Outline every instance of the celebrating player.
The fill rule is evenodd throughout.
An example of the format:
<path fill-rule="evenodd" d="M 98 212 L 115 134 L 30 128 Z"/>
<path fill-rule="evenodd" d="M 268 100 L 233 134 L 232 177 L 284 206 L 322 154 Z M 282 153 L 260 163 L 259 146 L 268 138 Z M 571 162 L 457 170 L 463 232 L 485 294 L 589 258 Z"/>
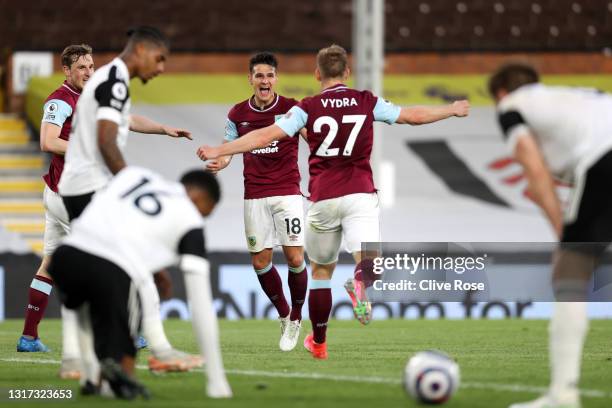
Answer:
<path fill-rule="evenodd" d="M 231 391 L 224 372 L 219 343 L 216 315 L 212 302 L 208 262 L 206 258 L 202 217 L 210 214 L 220 197 L 220 188 L 214 176 L 203 171 L 188 172 L 181 179 L 181 184 L 168 182 L 151 171 L 135 167 L 127 167 L 120 171 L 103 191 L 98 192 L 80 217 L 73 222 L 71 233 L 53 255 L 49 271 L 58 286 L 63 303 L 69 308 L 78 310 L 80 330 L 93 337 L 102 380 L 107 380 L 116 398 L 132 399 L 140 395 L 148 398 L 148 391 L 134 378 L 134 370 L 136 349 L 134 344 L 140 323 L 140 286 L 150 286 L 153 273 L 173 263 L 180 257 L 180 267 L 184 273 L 188 300 L 191 307 L 193 325 L 200 349 L 207 359 L 207 394 L 216 398 L 231 397 Z M 99 378 L 94 361 L 85 360 L 87 380 L 97 385 Z"/>
<path fill-rule="evenodd" d="M 130 114 L 131 101 L 129 91 L 129 78 L 139 77 L 144 83 L 163 72 L 169 50 L 167 38 L 156 29 L 151 27 L 138 27 L 128 32 L 129 39 L 123 52 L 111 62 L 97 70 L 84 89 L 76 109 L 75 126 L 71 134 L 63 173 L 59 183 L 59 190 L 71 221 L 79 216 L 95 192 L 105 187 L 112 177 L 126 165 L 122 153 L 127 141 L 128 131 L 191 138 L 190 131 L 161 125 L 145 117 Z M 144 313 L 143 326 L 144 334 L 150 345 L 153 355 L 149 362 L 151 369 L 156 371 L 177 370 L 189 361 L 194 365 L 202 365 L 200 360 L 173 349 L 165 335 L 159 312 L 159 296 L 154 284 L 141 286 Z"/>
<path fill-rule="evenodd" d="M 523 166 L 531 196 L 544 212 L 561 242 L 553 259 L 553 289 L 559 302 L 555 304 L 549 331 L 550 340 L 551 381 L 548 393 L 535 401 L 512 405 L 512 408 L 576 408 L 580 406 L 578 386 L 582 350 L 588 324 L 585 302 L 575 302 L 585 300 L 588 283 L 601 254 L 612 240 L 612 194 L 609 187 L 612 176 L 612 96 L 594 90 L 547 86 L 539 83 L 539 75 L 533 67 L 522 64 L 509 64 L 502 67 L 489 79 L 489 90 L 497 105 L 499 122 L 515 160 Z M 569 205 L 564 213 L 555 189 L 555 178 L 575 185 Z"/>
<path fill-rule="evenodd" d="M 57 185 L 64 165 L 64 158 L 72 123 L 72 117 L 82 89 L 93 73 L 94 67 L 91 47 L 84 44 L 66 46 L 61 55 L 62 68 L 66 78 L 62 85 L 46 98 L 40 133 L 41 150 L 52 153 L 48 174 L 44 176 L 45 186 L 43 194 L 43 200 L 45 207 L 45 224 L 43 258 L 40 266 L 29 288 L 28 301 L 24 329 L 17 346 L 18 352 L 44 352 L 49 350 L 39 339 L 37 327 L 46 309 L 53 282 L 47 272 L 50 256 L 59 244 L 60 239 L 69 232 L 69 222 L 66 210 L 58 193 Z M 76 314 L 62 307 L 62 362 L 60 370 L 60 378 L 78 378 L 80 374 L 78 344 L 76 328 Z"/>
<path fill-rule="evenodd" d="M 230 143 L 217 147 L 202 146 L 197 152 L 201 159 L 213 159 L 223 155 L 247 151 L 265 146 L 273 141 L 293 136 L 305 126 L 311 153 L 309 161 L 310 175 L 309 187 L 311 204 L 307 214 L 306 247 L 312 267 L 312 281 L 309 296 L 309 310 L 313 331 L 303 343 L 315 358 L 327 359 L 326 329 L 332 305 L 330 282 L 337 260 L 343 235 L 348 249 L 356 261 L 355 279 L 349 279 L 345 285 L 353 303 L 354 313 L 361 323 L 367 324 L 372 311 L 364 290 L 371 282 L 371 259 L 362 255 L 361 242 L 379 242 L 379 205 L 370 165 L 370 157 L 373 141 L 373 121 L 418 125 L 429 123 L 455 116 L 467 116 L 469 108 L 468 101 L 459 101 L 447 106 L 400 108 L 368 92 L 351 89 L 344 84 L 350 74 L 347 53 L 341 46 L 333 45 L 318 51 L 315 76 L 321 84 L 321 94 L 304 99 L 273 125 L 252 132 Z"/>
<path fill-rule="evenodd" d="M 298 138 L 288 138 L 273 142 L 268 146 L 243 153 L 244 169 L 244 212 L 245 234 L 254 269 L 262 288 L 278 312 L 281 328 L 280 350 L 291 351 L 298 342 L 301 324 L 301 311 L 307 292 L 307 275 L 303 247 L 303 207 L 298 166 Z M 253 89 L 253 95 L 248 99 L 235 105 L 228 114 L 224 142 L 230 142 L 254 130 L 271 125 L 297 103 L 295 99 L 286 98 L 273 92 L 277 79 L 278 61 L 272 53 L 263 52 L 252 57 L 249 63 L 249 82 Z M 284 295 L 281 278 L 272 262 L 273 247 L 280 242 L 288 264 L 288 284 L 291 295 L 291 309 Z M 228 166 L 232 156 L 228 155 L 209 162 L 206 168 L 215 173 Z"/>

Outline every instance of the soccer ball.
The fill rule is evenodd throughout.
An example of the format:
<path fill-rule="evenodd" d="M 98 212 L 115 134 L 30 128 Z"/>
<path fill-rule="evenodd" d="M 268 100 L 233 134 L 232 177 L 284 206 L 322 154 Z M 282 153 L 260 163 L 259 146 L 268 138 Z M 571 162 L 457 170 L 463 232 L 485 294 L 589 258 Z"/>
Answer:
<path fill-rule="evenodd" d="M 407 363 L 405 367 L 403 382 L 405 390 L 409 395 L 421 403 L 430 404 L 443 404 L 454 394 L 459 387 L 460 379 L 460 372 L 458 364 L 443 352 L 433 350 L 420 352 L 414 355 Z"/>

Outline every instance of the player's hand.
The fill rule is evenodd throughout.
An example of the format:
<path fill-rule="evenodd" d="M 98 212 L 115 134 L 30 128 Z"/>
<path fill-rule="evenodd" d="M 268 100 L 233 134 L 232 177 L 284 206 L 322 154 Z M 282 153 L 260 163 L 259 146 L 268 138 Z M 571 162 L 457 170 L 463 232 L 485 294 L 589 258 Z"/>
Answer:
<path fill-rule="evenodd" d="M 193 140 L 191 132 L 185 129 L 171 127 L 169 126 L 164 126 L 163 129 L 165 134 L 170 137 L 179 138 L 183 137 L 189 139 L 189 140 Z"/>
<path fill-rule="evenodd" d="M 198 157 L 202 160 L 204 161 L 218 158 L 219 157 L 218 148 L 209 146 L 207 145 L 203 145 L 198 148 L 197 153 Z"/>
<path fill-rule="evenodd" d="M 453 111 L 454 116 L 459 117 L 463 117 L 468 116 L 470 107 L 470 104 L 468 100 L 461 100 L 453 102 L 451 106 Z"/>
<path fill-rule="evenodd" d="M 225 158 L 220 158 L 218 159 L 212 160 L 208 162 L 205 169 L 213 174 L 216 174 L 221 170 L 228 166 L 229 163 L 229 159 Z"/>

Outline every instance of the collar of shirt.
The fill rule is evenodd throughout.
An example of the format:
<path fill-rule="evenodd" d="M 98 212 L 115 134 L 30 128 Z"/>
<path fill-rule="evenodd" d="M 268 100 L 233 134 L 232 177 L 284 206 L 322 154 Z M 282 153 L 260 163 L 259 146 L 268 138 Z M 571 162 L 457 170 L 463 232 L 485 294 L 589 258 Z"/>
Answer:
<path fill-rule="evenodd" d="M 130 79 L 129 71 L 126 64 L 125 63 L 120 57 L 117 57 L 113 59 L 112 64 L 117 65 L 119 72 L 121 78 L 125 80 L 129 87 L 129 83 Z"/>
<path fill-rule="evenodd" d="M 341 83 L 337 83 L 339 84 L 336 84 L 324 89 L 321 93 L 325 93 L 331 91 L 348 88 L 345 84 Z"/>

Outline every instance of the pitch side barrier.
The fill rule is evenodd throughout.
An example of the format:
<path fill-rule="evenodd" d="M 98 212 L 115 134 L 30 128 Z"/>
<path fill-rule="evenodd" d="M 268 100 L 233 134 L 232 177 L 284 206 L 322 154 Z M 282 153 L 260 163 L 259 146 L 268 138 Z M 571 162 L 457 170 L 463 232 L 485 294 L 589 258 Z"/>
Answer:
<path fill-rule="evenodd" d="M 364 249 L 371 252 L 379 250 L 382 260 L 372 264 L 384 269 L 370 290 L 370 297 L 375 301 L 373 311 L 375 319 L 452 319 L 549 318 L 555 297 L 551 282 L 551 257 L 558 244 L 545 243 L 375 243 L 365 244 Z M 229 319 L 276 319 L 276 312 L 260 288 L 246 252 L 224 252 L 209 252 L 214 303 L 219 317 Z M 34 271 L 40 263 L 40 258 L 33 254 L 0 253 L 1 318 L 23 318 L 27 291 Z M 607 249 L 589 284 L 585 300 L 589 302 L 589 314 L 591 318 L 612 318 L 612 307 L 609 302 L 612 297 L 612 253 Z M 354 264 L 350 255 L 342 254 L 332 280 L 333 309 L 332 316 L 339 319 L 353 319 L 351 304 L 342 286 L 346 279 L 353 276 Z M 161 311 L 163 317 L 189 319 L 182 272 L 174 268 L 169 268 L 173 283 L 173 298 L 162 302 Z M 56 290 L 53 290 L 46 313 L 46 317 L 60 317 Z M 287 269 L 281 254 L 275 254 L 274 263 L 282 276 Z M 307 320 L 308 312 L 306 303 L 304 313 Z M 461 286 L 455 286 L 455 280 L 461 281 Z M 412 291 L 408 282 L 415 282 Z M 414 264 L 421 265 L 414 271 Z"/>

